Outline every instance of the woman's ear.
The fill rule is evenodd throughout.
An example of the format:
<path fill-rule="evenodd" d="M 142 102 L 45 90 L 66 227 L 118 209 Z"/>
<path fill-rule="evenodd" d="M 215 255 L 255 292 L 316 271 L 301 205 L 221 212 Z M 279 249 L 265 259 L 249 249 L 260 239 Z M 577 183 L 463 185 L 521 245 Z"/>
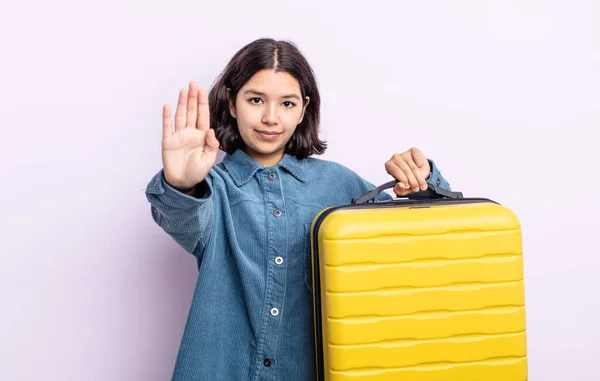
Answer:
<path fill-rule="evenodd" d="M 298 126 L 303 120 L 303 116 L 304 118 L 305 112 L 307 107 L 310 102 L 310 98 L 311 97 L 307 96 L 305 97 L 306 101 L 304 104 L 303 108 L 302 113 L 298 122 Z"/>
<path fill-rule="evenodd" d="M 226 88 L 226 95 L 228 103 L 230 115 L 235 119 L 236 117 L 235 100 L 232 100 L 231 97 L 231 93 L 230 88 Z"/>

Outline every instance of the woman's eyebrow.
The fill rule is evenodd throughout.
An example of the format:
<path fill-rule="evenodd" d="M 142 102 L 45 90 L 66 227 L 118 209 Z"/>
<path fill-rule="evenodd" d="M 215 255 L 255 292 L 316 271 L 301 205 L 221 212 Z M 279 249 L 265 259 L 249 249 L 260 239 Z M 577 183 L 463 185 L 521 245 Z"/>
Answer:
<path fill-rule="evenodd" d="M 286 99 L 290 98 L 297 99 L 299 101 L 300 101 L 300 97 L 296 94 L 287 94 L 289 95 L 285 95 L 281 98 L 286 98 Z"/>
<path fill-rule="evenodd" d="M 256 90 L 250 89 L 249 89 L 244 92 L 245 95 L 252 94 L 250 95 L 264 96 L 262 97 L 266 96 L 266 94 L 262 92 Z M 300 97 L 296 94 L 288 94 L 281 97 L 286 99 L 290 99 L 289 98 L 300 100 Z"/>
<path fill-rule="evenodd" d="M 248 94 L 256 95 L 261 96 L 265 96 L 266 94 L 262 92 L 256 91 L 258 90 L 249 89 L 244 92 L 245 95 Z"/>

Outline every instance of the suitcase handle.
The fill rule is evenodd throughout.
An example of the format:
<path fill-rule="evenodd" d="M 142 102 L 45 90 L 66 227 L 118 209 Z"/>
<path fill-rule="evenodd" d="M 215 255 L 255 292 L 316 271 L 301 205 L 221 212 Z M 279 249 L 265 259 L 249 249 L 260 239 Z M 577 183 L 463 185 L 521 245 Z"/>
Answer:
<path fill-rule="evenodd" d="M 416 192 L 406 196 L 410 199 L 429 199 L 448 198 L 452 199 L 463 198 L 462 192 L 454 192 L 441 188 L 436 185 L 428 183 L 428 190 Z M 387 189 L 393 188 L 398 182 L 397 180 L 392 180 L 376 188 L 357 198 L 352 198 L 352 204 L 373 203 L 375 198 L 382 192 Z"/>

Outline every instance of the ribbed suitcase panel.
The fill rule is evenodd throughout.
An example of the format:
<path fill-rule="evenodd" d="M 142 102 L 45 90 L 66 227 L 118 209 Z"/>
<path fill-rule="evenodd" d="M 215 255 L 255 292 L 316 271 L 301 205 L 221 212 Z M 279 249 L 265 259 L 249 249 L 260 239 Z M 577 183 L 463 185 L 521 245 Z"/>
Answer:
<path fill-rule="evenodd" d="M 326 377 L 327 381 L 363 381 L 367 380 L 378 381 L 489 381 L 527 381 L 527 361 L 525 357 L 498 359 L 471 363 L 441 364 L 431 364 L 405 368 L 377 369 L 358 371 L 341 372 L 333 371 Z"/>
<path fill-rule="evenodd" d="M 473 203 L 420 208 L 397 207 L 391 208 L 341 209 L 327 216 L 321 224 L 318 240 L 321 283 L 321 316 L 323 328 L 323 344 L 326 379 L 331 381 L 374 380 L 446 381 L 450 380 L 523 381 L 527 379 L 525 311 L 521 233 L 518 220 L 507 208 L 493 203 Z"/>

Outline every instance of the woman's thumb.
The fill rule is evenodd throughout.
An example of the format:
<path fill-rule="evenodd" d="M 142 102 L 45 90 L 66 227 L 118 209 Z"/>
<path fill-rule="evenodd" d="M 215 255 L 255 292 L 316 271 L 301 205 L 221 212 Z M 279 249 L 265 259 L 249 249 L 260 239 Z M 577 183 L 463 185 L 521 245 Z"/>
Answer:
<path fill-rule="evenodd" d="M 218 151 L 219 147 L 219 143 L 215 135 L 215 130 L 211 128 L 206 132 L 205 147 L 205 151 L 211 152 L 211 153 L 215 152 L 216 153 Z"/>

